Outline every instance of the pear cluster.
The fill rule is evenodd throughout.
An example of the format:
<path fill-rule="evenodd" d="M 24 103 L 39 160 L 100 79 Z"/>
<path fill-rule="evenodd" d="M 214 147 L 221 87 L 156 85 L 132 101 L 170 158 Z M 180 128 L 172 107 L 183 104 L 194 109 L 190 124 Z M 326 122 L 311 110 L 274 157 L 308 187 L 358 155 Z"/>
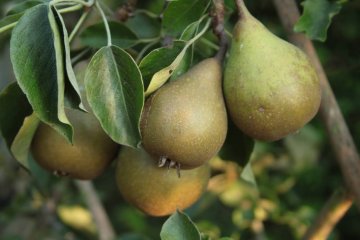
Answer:
<path fill-rule="evenodd" d="M 253 17 L 243 4 L 242 14 L 233 31 L 233 39 L 224 71 L 224 81 L 221 61 L 216 57 L 206 59 L 196 64 L 186 73 L 166 84 L 154 93 L 146 100 L 141 120 L 142 149 L 123 147 L 117 157 L 116 181 L 121 194 L 129 202 L 145 213 L 154 216 L 162 216 L 169 215 L 177 209 L 185 209 L 198 200 L 205 190 L 209 180 L 210 172 L 208 161 L 217 154 L 224 143 L 228 128 L 228 113 L 237 127 L 254 139 L 266 141 L 275 141 L 297 131 L 313 118 L 319 108 L 321 97 L 319 80 L 307 56 L 298 48 L 275 36 Z M 39 126 L 32 143 L 32 153 L 36 161 L 45 168 L 59 175 L 65 175 L 80 179 L 92 179 L 100 175 L 117 153 L 118 147 L 103 131 L 95 117 L 91 114 L 71 110 L 67 113 L 75 129 L 75 143 L 71 145 L 61 136 L 44 123 Z"/>

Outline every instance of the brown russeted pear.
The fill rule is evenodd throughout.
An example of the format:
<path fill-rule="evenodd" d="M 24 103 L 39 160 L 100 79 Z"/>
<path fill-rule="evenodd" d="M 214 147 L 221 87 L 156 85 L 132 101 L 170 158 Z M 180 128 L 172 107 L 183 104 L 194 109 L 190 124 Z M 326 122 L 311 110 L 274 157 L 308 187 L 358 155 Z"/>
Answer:
<path fill-rule="evenodd" d="M 182 170 L 180 179 L 177 175 L 175 169 L 167 169 L 158 167 L 155 160 L 143 149 L 134 149 L 127 147 L 123 147 L 120 151 L 117 159 L 116 176 L 116 181 L 121 194 L 124 199 L 145 213 L 152 216 L 161 216 L 170 215 L 178 209 L 183 209 L 188 207 L 198 200 L 202 194 L 206 189 L 210 174 L 210 168 L 207 163 L 197 168 L 188 170 Z"/>
<path fill-rule="evenodd" d="M 34 136 L 31 147 L 31 151 L 37 163 L 46 169 L 59 175 L 63 175 L 78 179 L 92 179 L 100 175 L 115 157 L 119 147 L 119 145 L 112 141 L 103 130 L 95 117 L 92 113 L 87 113 L 72 109 L 66 109 L 66 114 L 74 128 L 74 141 L 73 145 L 67 142 L 65 138 L 49 126 L 43 123 L 40 124 Z"/>
<path fill-rule="evenodd" d="M 274 35 L 261 23 L 249 13 L 244 4 L 242 3 L 239 20 L 233 31 L 233 38 L 228 61 L 225 68 L 224 87 L 224 92 L 227 108 L 235 124 L 246 134 L 256 139 L 267 141 L 272 141 L 280 139 L 298 130 L 315 116 L 318 110 L 321 98 L 319 79 L 307 56 L 298 48 Z"/>
<path fill-rule="evenodd" d="M 213 157 L 219 150 L 223 144 L 227 133 L 227 118 L 225 104 L 223 99 L 222 86 L 222 70 L 220 62 L 215 58 L 208 58 L 197 64 L 184 74 L 177 79 L 165 85 L 147 99 L 142 117 L 141 126 L 142 140 L 144 148 L 151 154 L 159 159 L 167 159 L 180 164 L 182 169 L 187 169 L 197 167 Z"/>

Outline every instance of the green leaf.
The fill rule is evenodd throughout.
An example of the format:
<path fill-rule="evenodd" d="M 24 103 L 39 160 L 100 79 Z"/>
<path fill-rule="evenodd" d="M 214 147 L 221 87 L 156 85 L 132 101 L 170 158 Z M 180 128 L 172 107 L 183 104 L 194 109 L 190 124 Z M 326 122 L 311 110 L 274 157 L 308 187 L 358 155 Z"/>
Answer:
<path fill-rule="evenodd" d="M 327 37 L 327 31 L 330 25 L 331 20 L 334 16 L 340 12 L 342 5 L 345 1 L 343 0 L 329 1 L 331 0 L 307 0 L 301 3 L 304 7 L 303 15 L 302 15 L 297 23 L 293 29 L 297 32 L 305 32 L 309 38 L 314 40 L 325 41 Z"/>
<path fill-rule="evenodd" d="M 142 10 L 142 11 L 137 10 L 139 11 L 135 11 L 134 16 L 128 19 L 125 24 L 128 27 L 141 39 L 148 39 L 155 38 L 160 36 L 160 31 L 161 25 L 158 19 L 155 18 L 151 16 Z"/>
<path fill-rule="evenodd" d="M 44 3 L 44 1 L 40 0 L 26 0 L 28 1 L 21 2 L 17 4 L 9 10 L 6 14 L 7 16 L 16 14 L 25 12 L 26 10 L 42 3 Z"/>
<path fill-rule="evenodd" d="M 73 130 L 65 114 L 64 107 L 65 72 L 64 61 L 63 44 L 57 24 L 53 13 L 48 5 L 41 4 L 26 11 L 14 29 L 11 37 L 10 48 L 11 60 L 15 75 L 21 88 L 26 95 L 34 111 L 41 120 L 50 125 L 71 142 Z"/>
<path fill-rule="evenodd" d="M 85 77 L 85 86 L 88 100 L 91 107 L 106 133 L 115 141 L 121 144 L 133 147 L 137 147 L 141 140 L 139 127 L 141 114 L 144 103 L 143 85 L 140 72 L 136 64 L 130 55 L 123 50 L 115 46 L 101 48 L 94 56 L 88 66 Z"/>
<path fill-rule="evenodd" d="M 6 142 L 9 149 L 10 149 L 11 145 L 22 125 L 25 117 L 29 116 L 32 112 L 31 106 L 29 104 L 25 95 L 20 88 L 17 83 L 11 83 L 3 91 L 0 95 L 0 130 Z"/>
<path fill-rule="evenodd" d="M 138 43 L 138 38 L 136 34 L 125 25 L 119 22 L 109 21 L 109 25 L 111 33 L 112 43 L 117 46 L 121 48 L 130 48 Z M 100 22 L 85 29 L 81 36 L 82 43 L 88 46 L 95 48 L 100 48 L 107 45 L 107 37 L 105 28 L 104 23 Z"/>
<path fill-rule="evenodd" d="M 228 120 L 228 130 L 226 140 L 219 153 L 220 158 L 231 161 L 237 162 L 241 166 L 245 166 L 249 162 L 251 154 L 254 150 L 254 146 L 255 144 L 254 140 L 243 133 L 236 127 L 229 117 Z"/>
<path fill-rule="evenodd" d="M 186 44 L 185 42 L 181 41 L 175 41 L 173 45 L 172 46 L 159 48 L 152 51 L 146 56 L 143 58 L 139 65 L 144 81 L 144 86 L 147 88 L 149 85 L 151 80 L 155 73 L 156 73 L 170 65 L 181 52 L 185 46 Z"/>
<path fill-rule="evenodd" d="M 24 167 L 27 169 L 34 178 L 36 183 L 40 189 L 45 192 L 49 188 L 48 184 L 50 179 L 52 176 L 50 173 L 42 168 L 36 163 L 31 154 L 31 144 L 33 137 L 40 122 L 36 116 L 37 115 L 33 114 L 27 117 L 26 117 L 22 125 L 11 146 L 11 152 L 16 160 Z"/>
<path fill-rule="evenodd" d="M 18 14 L 10 15 L 0 20 L 0 33 L 2 33 L 11 30 L 12 28 L 16 26 L 17 22 L 22 16 L 24 14 L 20 13 Z"/>
<path fill-rule="evenodd" d="M 178 210 L 168 218 L 162 227 L 160 234 L 161 240 L 201 240 L 200 233 L 195 225 L 189 217 L 184 213 Z"/>
<path fill-rule="evenodd" d="M 204 23 L 203 19 L 207 16 L 205 15 L 198 20 L 190 24 L 185 28 L 180 37 L 180 40 L 188 41 L 190 40 L 198 33 L 201 23 Z"/>
<path fill-rule="evenodd" d="M 39 4 L 43 3 L 43 1 L 39 0 L 28 0 L 30 1 L 23 2 L 16 5 L 9 11 L 7 12 L 6 16 L 2 19 L 0 21 L 0 33 L 2 33 L 11 30 L 16 25 L 18 20 L 23 16 L 25 10 L 26 10 Z"/>
<path fill-rule="evenodd" d="M 84 110 L 84 107 L 81 102 L 81 97 L 80 91 L 75 75 L 71 62 L 70 50 L 68 34 L 62 17 L 56 9 L 52 7 L 52 10 L 58 25 L 60 34 L 58 41 L 62 41 L 62 51 L 64 55 L 63 59 L 62 59 L 66 74 L 64 74 L 65 80 L 65 104 L 69 107 Z M 61 61 L 61 59 L 58 60 Z"/>
<path fill-rule="evenodd" d="M 210 1 L 206 0 L 183 0 L 179 1 L 174 1 L 170 2 L 167 8 L 164 13 L 163 20 L 163 24 L 162 26 L 165 33 L 169 35 L 176 36 L 182 33 L 185 28 L 190 24 L 198 20 L 203 14 L 206 10 L 209 5 Z"/>
<path fill-rule="evenodd" d="M 25 118 L 19 132 L 17 134 L 12 144 L 10 149 L 16 160 L 20 162 L 25 168 L 30 169 L 29 155 L 32 139 L 40 122 L 38 118 L 37 118 L 35 114 L 33 114 Z"/>

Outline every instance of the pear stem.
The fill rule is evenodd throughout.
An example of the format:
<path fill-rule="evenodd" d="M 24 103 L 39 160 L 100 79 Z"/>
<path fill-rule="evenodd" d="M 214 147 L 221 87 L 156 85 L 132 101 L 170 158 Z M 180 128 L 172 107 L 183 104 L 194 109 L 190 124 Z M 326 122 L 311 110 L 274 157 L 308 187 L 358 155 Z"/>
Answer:
<path fill-rule="evenodd" d="M 219 41 L 219 49 L 215 57 L 219 62 L 223 62 L 227 51 L 228 45 L 228 40 L 225 32 L 224 25 L 224 18 L 225 8 L 224 1 L 222 0 L 215 0 L 214 3 L 213 25 L 213 30 L 214 34 L 218 37 Z"/>
<path fill-rule="evenodd" d="M 247 11 L 246 7 L 243 0 L 235 0 L 235 2 L 237 7 L 239 19 L 241 19 L 245 17 L 245 11 Z"/>

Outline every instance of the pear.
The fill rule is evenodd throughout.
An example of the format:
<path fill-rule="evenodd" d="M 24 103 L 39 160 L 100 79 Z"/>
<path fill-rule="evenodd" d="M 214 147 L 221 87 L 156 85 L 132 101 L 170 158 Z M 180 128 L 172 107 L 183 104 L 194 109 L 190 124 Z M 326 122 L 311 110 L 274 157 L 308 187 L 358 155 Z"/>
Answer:
<path fill-rule="evenodd" d="M 233 31 L 233 38 L 228 61 L 225 68 L 224 85 L 224 94 L 228 110 L 234 123 L 246 134 L 258 140 L 275 141 L 297 131 L 313 118 L 319 108 L 321 97 L 321 91 L 318 77 L 307 56 L 299 49 L 293 45 L 279 38 L 266 29 L 264 25 L 251 15 L 242 2 L 240 18 Z"/>
<path fill-rule="evenodd" d="M 116 181 L 120 192 L 124 199 L 145 213 L 152 216 L 161 216 L 170 215 L 178 209 L 183 209 L 188 207 L 198 200 L 206 189 L 209 180 L 210 172 L 209 164 L 205 164 L 198 168 L 187 170 L 183 170 L 180 179 L 177 175 L 175 169 L 168 169 L 160 168 L 156 165 L 155 161 L 147 152 L 142 149 L 134 149 L 127 147 L 123 147 L 119 154 L 117 159 L 116 176 Z"/>
<path fill-rule="evenodd" d="M 180 165 L 182 169 L 188 169 L 197 167 L 213 157 L 219 150 L 223 144 L 227 133 L 227 118 L 225 105 L 222 92 L 222 70 L 220 62 L 214 58 L 208 58 L 197 64 L 188 71 L 175 80 L 166 84 L 147 99 L 142 116 L 141 125 L 142 141 L 144 148 L 158 159 L 167 159 Z"/>

